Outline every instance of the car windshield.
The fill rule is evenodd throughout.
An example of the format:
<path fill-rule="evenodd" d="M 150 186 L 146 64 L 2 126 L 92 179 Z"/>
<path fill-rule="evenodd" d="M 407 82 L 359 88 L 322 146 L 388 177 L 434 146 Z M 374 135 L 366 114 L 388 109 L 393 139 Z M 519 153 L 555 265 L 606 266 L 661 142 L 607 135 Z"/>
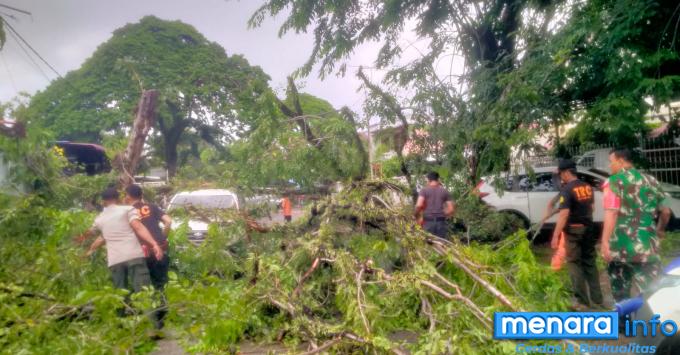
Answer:
<path fill-rule="evenodd" d="M 171 202 L 170 209 L 181 207 L 192 206 L 205 209 L 227 209 L 235 207 L 235 201 L 233 195 L 179 195 Z"/>

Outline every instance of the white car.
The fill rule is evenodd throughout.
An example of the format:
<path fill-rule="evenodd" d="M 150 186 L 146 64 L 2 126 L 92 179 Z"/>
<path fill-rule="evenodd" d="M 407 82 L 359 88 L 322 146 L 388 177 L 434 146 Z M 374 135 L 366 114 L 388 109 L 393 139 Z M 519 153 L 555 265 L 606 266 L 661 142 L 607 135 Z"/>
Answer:
<path fill-rule="evenodd" d="M 534 168 L 533 179 L 528 173 L 519 173 L 515 175 L 506 174 L 501 182 L 503 189 L 502 195 L 497 193 L 490 177 L 483 178 L 478 187 L 479 195 L 485 203 L 501 212 L 511 213 L 519 217 L 524 223 L 526 227 L 539 223 L 543 217 L 549 201 L 558 194 L 560 185 L 559 178 L 555 173 L 557 167 L 540 167 Z M 602 183 L 608 178 L 609 174 L 600 170 L 578 166 L 577 175 L 579 179 L 591 185 L 595 193 L 595 205 L 593 218 L 596 223 L 602 223 L 604 213 L 602 205 Z M 663 190 L 671 195 L 671 202 L 672 218 L 668 229 L 674 229 L 680 224 L 677 218 L 680 214 L 680 187 L 673 185 L 661 183 Z M 558 216 L 554 216 L 544 224 L 543 228 L 548 229 L 554 226 Z"/>
<path fill-rule="evenodd" d="M 207 189 L 188 192 L 181 192 L 173 196 L 167 208 L 168 212 L 179 209 L 184 209 L 192 206 L 202 210 L 210 211 L 230 209 L 240 210 L 238 196 L 229 190 L 219 189 Z M 192 243 L 198 244 L 205 239 L 209 224 L 208 221 L 194 219 L 190 219 L 185 221 L 175 221 L 173 218 L 173 229 L 186 222 L 190 230 L 188 238 Z"/>

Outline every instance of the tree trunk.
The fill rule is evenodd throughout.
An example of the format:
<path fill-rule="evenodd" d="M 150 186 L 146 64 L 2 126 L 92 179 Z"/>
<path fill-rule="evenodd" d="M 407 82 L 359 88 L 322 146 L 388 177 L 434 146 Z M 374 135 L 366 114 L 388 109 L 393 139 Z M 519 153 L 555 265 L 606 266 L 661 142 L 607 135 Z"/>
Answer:
<path fill-rule="evenodd" d="M 171 178 L 175 176 L 177 172 L 179 159 L 178 148 L 181 136 L 185 128 L 184 122 L 177 122 L 163 136 L 164 144 L 164 151 L 166 166 L 168 173 L 168 177 Z"/>
<path fill-rule="evenodd" d="M 165 146 L 165 156 L 166 166 L 168 178 L 172 178 L 176 175 L 178 166 L 178 158 L 177 143 L 171 144 L 170 145 L 166 139 Z"/>
<path fill-rule="evenodd" d="M 142 94 L 136 110 L 136 115 L 127 147 L 123 154 L 117 158 L 120 172 L 119 179 L 119 185 L 123 187 L 134 183 L 134 175 L 139 164 L 146 139 L 150 130 L 154 126 L 156 115 L 157 100 L 159 94 L 157 90 L 145 90 Z"/>

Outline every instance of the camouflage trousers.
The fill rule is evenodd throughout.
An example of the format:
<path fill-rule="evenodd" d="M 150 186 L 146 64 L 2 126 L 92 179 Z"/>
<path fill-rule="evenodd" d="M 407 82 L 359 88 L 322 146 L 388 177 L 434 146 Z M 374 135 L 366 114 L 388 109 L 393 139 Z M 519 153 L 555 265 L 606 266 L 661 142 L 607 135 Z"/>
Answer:
<path fill-rule="evenodd" d="M 607 269 L 610 281 L 613 296 L 616 301 L 621 301 L 646 291 L 652 282 L 658 275 L 661 269 L 661 262 L 641 263 L 630 263 L 617 261 L 613 261 L 608 264 Z"/>

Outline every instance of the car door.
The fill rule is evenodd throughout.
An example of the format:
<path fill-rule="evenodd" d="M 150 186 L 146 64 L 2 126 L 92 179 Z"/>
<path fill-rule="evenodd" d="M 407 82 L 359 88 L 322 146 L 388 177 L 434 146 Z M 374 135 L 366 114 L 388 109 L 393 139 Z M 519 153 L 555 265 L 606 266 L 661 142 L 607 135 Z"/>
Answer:
<path fill-rule="evenodd" d="M 540 222 L 545 212 L 549 202 L 559 193 L 559 187 L 556 182 L 556 179 L 551 172 L 544 172 L 540 173 L 536 173 L 534 179 L 530 179 L 530 183 L 528 185 L 528 198 L 531 223 L 533 224 Z M 556 216 L 554 216 L 546 222 L 549 223 L 554 223 L 556 220 Z"/>

